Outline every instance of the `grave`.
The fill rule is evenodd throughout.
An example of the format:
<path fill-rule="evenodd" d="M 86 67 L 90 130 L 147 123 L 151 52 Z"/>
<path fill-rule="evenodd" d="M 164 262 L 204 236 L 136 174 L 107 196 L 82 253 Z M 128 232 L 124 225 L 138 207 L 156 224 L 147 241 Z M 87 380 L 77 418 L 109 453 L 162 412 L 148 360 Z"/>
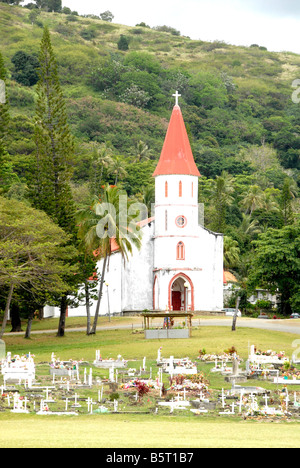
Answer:
<path fill-rule="evenodd" d="M 12 358 L 11 353 L 7 353 L 6 359 L 2 360 L 1 372 L 3 376 L 4 386 L 6 386 L 7 381 L 18 382 L 20 385 L 22 381 L 27 381 L 32 383 L 35 378 L 35 366 L 33 358 L 30 352 L 28 355 L 22 356 L 17 355 Z"/>
<path fill-rule="evenodd" d="M 61 361 L 60 359 L 56 359 L 56 358 L 53 352 L 51 356 L 50 369 L 50 375 L 59 377 L 64 377 L 77 378 L 78 381 L 79 379 L 79 374 L 78 363 L 79 362 L 70 360 L 68 361 Z"/>
<path fill-rule="evenodd" d="M 231 395 L 234 395 L 242 393 L 245 394 L 258 394 L 256 395 L 268 393 L 270 392 L 264 389 L 265 388 L 250 386 L 242 386 L 233 384 L 232 387 L 232 389 L 230 391 Z"/>
<path fill-rule="evenodd" d="M 163 372 L 167 373 L 171 376 L 176 375 L 194 375 L 198 373 L 196 365 L 191 362 L 188 358 L 180 359 L 174 359 L 174 356 L 170 356 L 170 359 L 162 364 L 162 366 Z"/>
<path fill-rule="evenodd" d="M 282 367 L 285 362 L 289 362 L 289 359 L 285 356 L 284 352 L 277 353 L 271 350 L 265 351 L 266 352 L 256 351 L 254 344 L 250 347 L 250 351 L 248 359 L 249 363 L 262 364 L 273 364 L 275 368 L 277 366 L 278 366 Z"/>
<path fill-rule="evenodd" d="M 118 355 L 116 360 L 112 359 L 102 359 L 101 355 L 100 350 L 96 350 L 96 358 L 94 362 L 94 366 L 98 368 L 108 368 L 108 369 L 113 367 L 116 369 L 126 368 L 128 363 L 128 362 L 123 359 L 121 355 Z"/>
<path fill-rule="evenodd" d="M 292 379 L 287 378 L 289 377 L 282 377 L 276 376 L 278 377 L 275 377 L 273 382 L 276 384 L 287 385 L 300 385 L 300 380 L 296 378 L 296 376 Z"/>
<path fill-rule="evenodd" d="M 233 363 L 232 368 L 230 372 L 222 372 L 222 375 L 225 375 L 225 381 L 230 382 L 235 382 L 233 383 L 240 382 L 246 382 L 247 380 L 247 374 L 245 371 L 241 371 L 239 368 L 239 361 L 235 356 L 233 359 Z"/>
<path fill-rule="evenodd" d="M 158 402 L 158 405 L 161 406 L 170 407 L 170 410 L 173 411 L 174 409 L 183 410 L 187 409 L 190 405 L 190 402 L 186 400 L 185 395 L 182 398 L 178 393 L 178 395 L 175 399 L 173 398 L 169 401 Z"/>
<path fill-rule="evenodd" d="M 29 412 L 27 409 L 27 403 L 28 401 L 26 397 L 25 398 L 21 397 L 18 393 L 16 393 L 13 398 L 13 410 L 10 411 L 14 413 L 28 414 Z"/>

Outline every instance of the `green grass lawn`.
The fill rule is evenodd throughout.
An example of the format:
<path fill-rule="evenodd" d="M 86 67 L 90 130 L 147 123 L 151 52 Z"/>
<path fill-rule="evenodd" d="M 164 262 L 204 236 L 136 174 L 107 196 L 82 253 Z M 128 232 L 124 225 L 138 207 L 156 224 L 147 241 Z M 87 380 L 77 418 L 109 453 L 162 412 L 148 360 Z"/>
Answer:
<path fill-rule="evenodd" d="M 157 414 L 116 414 L 88 415 L 85 408 L 79 416 L 55 416 L 19 415 L 8 412 L 0 413 L 0 447 L 99 447 L 114 448 L 131 447 L 142 448 L 252 447 L 295 447 L 299 446 L 300 423 L 281 420 L 272 423 L 264 420 L 245 420 L 237 415 L 231 417 L 207 414 L 199 416 L 175 411 L 172 415 L 167 411 L 161 411 Z M 162 357 L 188 357 L 192 360 L 197 360 L 199 350 L 204 348 L 207 353 L 220 353 L 233 346 L 244 360 L 248 357 L 248 345 L 255 344 L 258 349 L 266 350 L 285 351 L 289 357 L 295 350 L 293 343 L 298 335 L 254 329 L 239 328 L 233 333 L 229 327 L 198 327 L 193 329 L 193 337 L 187 340 L 145 340 L 143 333 L 125 329 L 100 331 L 95 336 L 88 336 L 83 332 L 66 332 L 65 338 L 58 338 L 55 334 L 45 333 L 33 336 L 28 341 L 22 336 L 4 336 L 7 351 L 17 354 L 24 354 L 30 352 L 35 355 L 37 376 L 41 383 L 49 385 L 49 363 L 52 351 L 62 360 L 84 360 L 91 364 L 95 358 L 95 351 L 100 349 L 103 358 L 116 358 L 120 353 L 128 362 L 128 366 L 139 368 L 145 355 L 147 359 L 146 365 L 153 368 L 153 376 L 157 371 L 156 365 L 157 349 L 162 346 Z M 213 364 L 199 363 L 198 368 L 210 381 L 209 387 L 213 392 L 230 388 L 230 384 L 225 382 L 223 377 L 209 372 Z M 250 381 L 248 385 L 255 385 L 270 389 L 276 390 L 276 386 L 270 382 Z M 155 399 L 150 393 L 148 399 L 137 410 L 149 409 L 155 405 Z M 93 368 L 93 376 L 108 377 L 108 371 Z M 85 396 L 96 398 L 97 389 L 85 390 Z M 165 374 L 164 381 L 168 384 Z"/>
<path fill-rule="evenodd" d="M 294 351 L 293 342 L 297 339 L 297 335 L 286 333 L 246 328 L 239 328 L 233 333 L 229 327 L 194 327 L 191 339 L 163 340 L 145 340 L 143 331 L 132 334 L 132 330 L 117 329 L 98 331 L 96 335 L 87 336 L 84 332 L 66 332 L 65 337 L 59 339 L 56 334 L 46 333 L 38 335 L 33 334 L 29 340 L 24 339 L 23 335 L 14 336 L 4 335 L 4 341 L 8 350 L 15 354 L 32 352 L 36 357 L 36 361 L 49 361 L 52 351 L 62 359 L 86 360 L 91 361 L 95 359 L 95 351 L 100 348 L 103 358 L 116 358 L 119 353 L 126 359 L 138 359 L 142 360 L 145 355 L 149 359 L 156 359 L 158 347 L 163 346 L 163 356 L 168 357 L 172 355 L 179 357 L 187 356 L 192 360 L 198 357 L 200 349 L 205 349 L 207 353 L 220 353 L 233 346 L 237 349 L 238 354 L 245 359 L 248 355 L 249 346 L 255 344 L 257 348 L 263 350 L 270 349 L 278 351 L 284 350 L 290 356 Z M 117 322 L 111 322 L 111 327 Z"/>
<path fill-rule="evenodd" d="M 295 448 L 299 446 L 300 425 L 296 423 L 284 423 L 274 424 L 266 422 L 241 421 L 231 420 L 227 417 L 220 417 L 217 421 L 205 416 L 191 418 L 182 416 L 126 415 L 107 415 L 71 417 L 43 416 L 0 415 L 1 430 L 0 435 L 0 448 L 54 448 L 58 447 L 75 448 L 173 448 L 272 448 Z"/>

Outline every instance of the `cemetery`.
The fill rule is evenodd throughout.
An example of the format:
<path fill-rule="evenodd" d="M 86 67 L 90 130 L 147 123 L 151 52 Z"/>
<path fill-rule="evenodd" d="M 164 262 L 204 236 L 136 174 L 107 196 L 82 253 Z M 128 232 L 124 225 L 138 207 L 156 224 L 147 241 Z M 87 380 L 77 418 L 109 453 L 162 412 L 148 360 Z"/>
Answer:
<path fill-rule="evenodd" d="M 258 418 L 290 420 L 298 421 L 300 417 L 300 372 L 283 352 L 278 353 L 274 351 L 258 352 L 252 344 L 246 360 L 240 358 L 234 347 L 228 352 L 207 354 L 202 351 L 194 361 L 185 356 L 164 356 L 164 346 L 159 346 L 156 360 L 141 356 L 135 360 L 124 360 L 120 354 L 116 358 L 102 359 L 100 350 L 95 349 L 95 360 L 60 360 L 54 351 L 49 355 L 49 363 L 37 366 L 33 354 L 29 352 L 25 355 L 14 355 L 9 351 L 1 363 L 0 400 L 0 413 L 32 414 L 37 418 L 44 416 L 71 416 L 121 414 L 155 415 L 172 416 L 180 414 L 194 418 L 202 418 L 206 416 L 239 418 L 244 420 Z M 211 381 L 217 375 L 219 388 L 211 387 Z M 254 377 L 262 385 L 258 386 L 252 384 Z M 292 383 L 294 388 L 288 387 Z"/>
<path fill-rule="evenodd" d="M 206 434 L 209 430 L 216 445 L 223 439 L 223 444 L 249 444 L 251 430 L 255 440 L 257 427 L 273 434 L 272 439 L 262 439 L 259 444 L 286 443 L 279 433 L 284 428 L 285 434 L 290 434 L 289 444 L 300 421 L 300 365 L 294 362 L 293 335 L 240 328 L 235 335 L 221 327 L 194 327 L 191 339 L 145 339 L 144 330 L 116 329 L 98 332 L 92 339 L 81 332 L 68 333 L 63 340 L 47 333 L 33 336 L 29 341 L 20 336 L 6 336 L 6 351 L 0 363 L 0 422 L 6 435 L 13 428 L 11 443 L 18 445 L 35 446 L 43 442 L 47 446 L 72 446 L 74 438 L 79 446 L 97 444 L 116 446 L 170 446 L 174 447 L 209 444 Z M 0 446 L 10 444 L 2 432 Z M 232 441 L 224 440 L 230 431 L 235 432 Z M 174 440 L 171 435 L 175 429 L 179 438 Z M 130 431 L 137 435 L 130 440 Z M 85 441 L 86 432 L 90 437 Z"/>

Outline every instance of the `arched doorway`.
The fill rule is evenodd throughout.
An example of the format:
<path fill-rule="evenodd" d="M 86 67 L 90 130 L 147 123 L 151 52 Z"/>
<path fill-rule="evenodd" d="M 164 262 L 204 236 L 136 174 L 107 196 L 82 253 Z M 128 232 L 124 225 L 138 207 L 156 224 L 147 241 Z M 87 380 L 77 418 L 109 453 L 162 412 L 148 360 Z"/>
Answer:
<path fill-rule="evenodd" d="M 169 309 L 175 311 L 194 311 L 194 288 L 193 284 L 191 280 L 186 274 L 180 273 L 174 277 L 171 281 L 169 285 Z"/>

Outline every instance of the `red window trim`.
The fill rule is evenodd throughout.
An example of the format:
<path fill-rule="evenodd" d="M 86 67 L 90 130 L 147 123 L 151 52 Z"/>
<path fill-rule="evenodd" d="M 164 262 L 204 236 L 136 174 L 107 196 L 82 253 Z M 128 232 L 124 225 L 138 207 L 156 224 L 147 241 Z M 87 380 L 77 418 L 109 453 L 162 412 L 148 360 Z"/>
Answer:
<path fill-rule="evenodd" d="M 177 244 L 176 253 L 177 260 L 185 260 L 185 246 L 183 242 L 181 241 Z"/>

